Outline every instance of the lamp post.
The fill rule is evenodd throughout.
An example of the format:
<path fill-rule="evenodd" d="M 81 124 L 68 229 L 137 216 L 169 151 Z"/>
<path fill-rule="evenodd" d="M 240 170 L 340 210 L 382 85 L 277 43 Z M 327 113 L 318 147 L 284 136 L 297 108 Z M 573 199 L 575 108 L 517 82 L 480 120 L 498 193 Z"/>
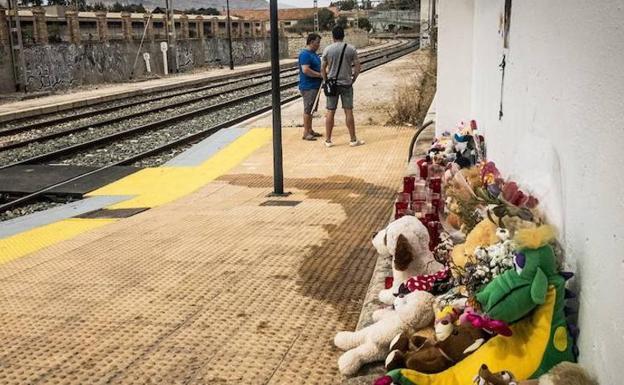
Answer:
<path fill-rule="evenodd" d="M 230 13 L 229 0 L 226 0 L 227 18 L 227 31 L 229 50 L 229 62 L 230 70 L 234 69 L 233 55 L 232 50 L 232 45 L 231 24 L 231 20 Z"/>

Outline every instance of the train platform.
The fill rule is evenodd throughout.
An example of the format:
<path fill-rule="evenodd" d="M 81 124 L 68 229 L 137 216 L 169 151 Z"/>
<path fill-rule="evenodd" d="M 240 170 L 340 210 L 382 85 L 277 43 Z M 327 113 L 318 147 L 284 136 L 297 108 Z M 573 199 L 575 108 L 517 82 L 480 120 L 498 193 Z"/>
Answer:
<path fill-rule="evenodd" d="M 195 86 L 202 83 L 226 80 L 234 76 L 244 76 L 264 72 L 270 69 L 270 61 L 245 65 L 237 66 L 232 70 L 226 67 L 191 73 L 183 73 L 157 79 L 115 84 L 106 84 L 89 86 L 82 90 L 71 91 L 45 96 L 0 104 L 0 123 L 9 120 L 34 116 L 41 114 L 65 110 L 118 99 L 124 97 L 132 97 L 174 88 Z M 297 59 L 282 59 L 279 64 L 283 68 L 295 68 Z M 364 53 L 369 50 L 392 45 L 394 42 L 387 42 L 377 45 L 373 45 L 357 51 Z"/>
<path fill-rule="evenodd" d="M 88 199 L 104 202 L 102 209 L 59 218 L 34 226 L 24 223 L 13 232 L 0 235 L 0 384 L 333 384 L 342 380 L 335 363 L 340 353 L 331 343 L 336 331 L 355 329 L 377 257 L 370 241 L 372 233 L 385 225 L 407 158 L 407 147 L 414 132 L 412 128 L 384 125 L 395 87 L 415 71 L 414 60 L 417 52 L 362 74 L 355 86 L 355 111 L 358 134 L 367 144 L 350 148 L 342 111 L 338 112 L 332 147 L 301 140 L 300 116 L 302 109 L 300 99 L 282 107 L 285 190 L 293 194 L 283 198 L 268 197 L 272 189 L 271 115 L 265 115 L 214 135 L 163 167 L 144 169 L 90 193 Z M 320 116 L 314 120 L 315 129 L 323 133 Z"/>

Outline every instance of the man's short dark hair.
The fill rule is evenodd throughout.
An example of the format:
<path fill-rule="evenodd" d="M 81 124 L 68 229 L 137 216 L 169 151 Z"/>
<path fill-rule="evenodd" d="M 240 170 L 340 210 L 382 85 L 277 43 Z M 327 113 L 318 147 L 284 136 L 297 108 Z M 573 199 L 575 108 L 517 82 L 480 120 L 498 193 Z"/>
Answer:
<path fill-rule="evenodd" d="M 338 25 L 337 25 L 333 27 L 332 31 L 332 35 L 333 39 L 338 40 L 343 40 L 345 35 L 344 29 L 342 26 Z"/>
<path fill-rule="evenodd" d="M 310 33 L 307 37 L 306 41 L 306 45 L 308 45 L 317 40 L 318 38 L 320 41 L 321 37 L 319 34 L 315 33 Z"/>

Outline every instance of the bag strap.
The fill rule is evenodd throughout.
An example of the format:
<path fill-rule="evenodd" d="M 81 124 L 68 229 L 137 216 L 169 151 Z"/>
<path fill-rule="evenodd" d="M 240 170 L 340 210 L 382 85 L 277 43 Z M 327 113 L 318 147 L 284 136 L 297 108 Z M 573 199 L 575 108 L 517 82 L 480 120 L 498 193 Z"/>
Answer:
<path fill-rule="evenodd" d="M 336 81 L 339 75 L 339 72 L 341 68 L 344 57 L 345 52 L 348 44 L 346 42 L 342 50 L 341 55 L 339 62 L 338 69 L 337 67 L 336 75 L 334 78 Z"/>

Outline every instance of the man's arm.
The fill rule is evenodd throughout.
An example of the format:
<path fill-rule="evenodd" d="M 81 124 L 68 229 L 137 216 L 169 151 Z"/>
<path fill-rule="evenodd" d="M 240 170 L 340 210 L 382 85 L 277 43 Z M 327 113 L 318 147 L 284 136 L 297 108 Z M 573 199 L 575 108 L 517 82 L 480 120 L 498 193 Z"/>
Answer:
<path fill-rule="evenodd" d="M 305 64 L 303 65 L 302 66 L 302 72 L 306 75 L 311 77 L 320 78 L 322 77 L 322 74 L 312 69 L 311 69 L 310 65 Z"/>
<path fill-rule="evenodd" d="M 322 62 L 321 69 L 321 73 L 323 80 L 323 81 L 327 81 L 327 75 L 328 61 L 326 57 L 324 55 Z"/>
<path fill-rule="evenodd" d="M 353 63 L 354 63 L 352 78 L 352 82 L 355 82 L 361 71 L 361 64 L 356 50 L 354 54 L 354 59 Z"/>

